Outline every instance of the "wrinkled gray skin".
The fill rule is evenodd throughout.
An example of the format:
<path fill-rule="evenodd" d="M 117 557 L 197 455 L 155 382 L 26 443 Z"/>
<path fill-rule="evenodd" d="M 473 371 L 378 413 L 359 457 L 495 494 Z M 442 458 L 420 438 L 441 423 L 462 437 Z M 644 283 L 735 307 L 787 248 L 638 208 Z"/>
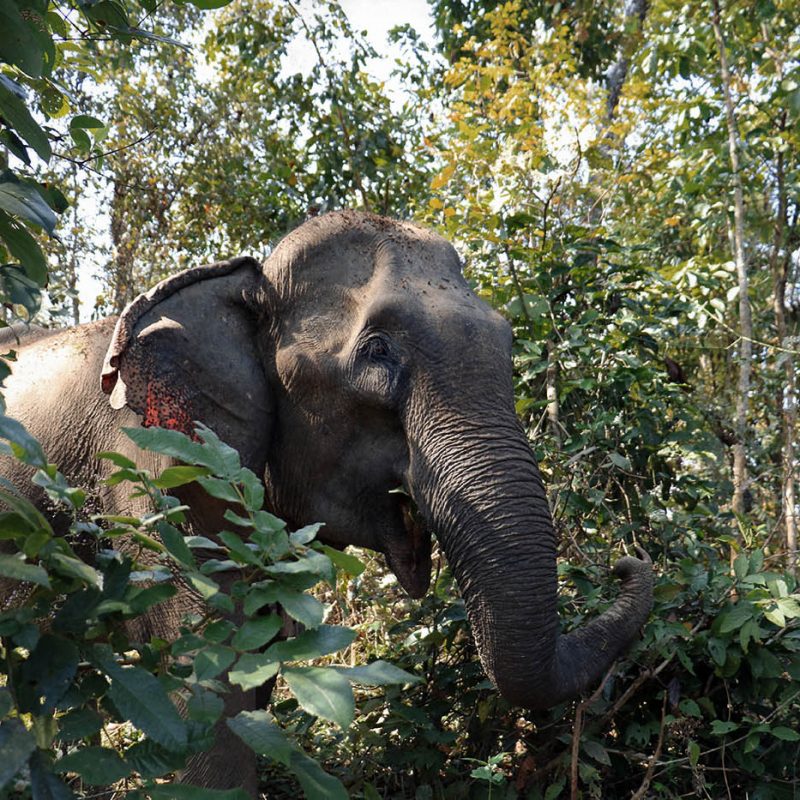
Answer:
<path fill-rule="evenodd" d="M 49 455 L 73 480 L 92 485 L 102 474 L 92 454 L 104 449 L 132 450 L 117 428 L 146 421 L 175 425 L 175 417 L 202 420 L 242 452 L 244 463 L 263 474 L 271 509 L 294 525 L 325 521 L 324 539 L 337 545 L 357 544 L 381 551 L 409 595 L 422 597 L 430 580 L 430 531 L 437 535 L 459 584 L 485 671 L 509 702 L 528 708 L 547 708 L 590 687 L 636 636 L 651 608 L 652 574 L 649 563 L 626 556 L 614 567 L 622 588 L 615 604 L 590 624 L 567 635 L 560 634 L 556 608 L 556 539 L 539 471 L 513 407 L 510 325 L 469 291 L 453 248 L 437 235 L 413 225 L 346 211 L 310 220 L 284 239 L 263 266 L 246 258 L 180 281 L 172 277 L 122 318 L 105 366 L 104 396 L 99 376 L 114 322 L 105 321 L 26 342 L 7 395 L 10 408 L 44 444 Z M 187 780 L 223 787 L 241 785 L 255 791 L 253 760 L 230 736 L 188 771 Z M 224 509 L 188 490 L 187 501 L 195 503 L 194 529 L 213 534 Z M 188 592 L 171 609 L 156 611 L 146 633 L 168 634 L 195 600 Z M 228 713 L 253 705 L 253 696 L 237 694 L 228 702 Z M 113 490 L 105 492 L 107 508 L 126 507 Z M 146 467 L 164 466 L 151 456 L 132 453 Z M 390 490 L 403 485 L 420 515 L 408 500 Z"/>

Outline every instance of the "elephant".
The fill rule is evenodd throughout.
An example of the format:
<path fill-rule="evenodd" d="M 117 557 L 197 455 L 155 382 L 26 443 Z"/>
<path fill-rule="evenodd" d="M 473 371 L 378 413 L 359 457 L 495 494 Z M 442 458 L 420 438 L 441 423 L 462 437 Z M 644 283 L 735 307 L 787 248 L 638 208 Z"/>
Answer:
<path fill-rule="evenodd" d="M 104 468 L 92 456 L 103 449 L 130 452 L 132 446 L 118 430 L 125 425 L 161 426 L 191 433 L 198 419 L 240 452 L 243 464 L 262 476 L 269 508 L 292 526 L 324 521 L 321 538 L 332 546 L 358 545 L 380 551 L 408 595 L 424 596 L 431 577 L 431 534 L 436 536 L 458 584 L 484 670 L 505 699 L 528 710 L 550 707 L 591 687 L 637 636 L 652 607 L 653 567 L 645 553 L 621 558 L 613 569 L 622 584 L 618 598 L 601 616 L 568 634 L 560 633 L 557 609 L 556 536 L 543 483 L 527 437 L 515 413 L 512 377 L 512 331 L 508 322 L 474 294 L 462 274 L 460 259 L 450 242 L 424 227 L 363 212 L 341 211 L 310 218 L 283 239 L 263 263 L 245 256 L 173 275 L 133 301 L 120 316 L 64 331 L 35 333 L 22 342 L 6 395 L 8 410 L 42 441 L 48 454 L 74 482 L 99 487 Z M 255 765 L 235 738 L 222 736 L 212 751 L 184 779 L 213 787 L 243 786 L 255 791 Z M 210 536 L 222 527 L 223 506 L 190 484 L 181 498 L 193 507 L 189 528 Z M 141 635 L 167 633 L 196 599 L 186 592 Z M 134 451 L 137 462 L 154 471 L 167 465 L 164 458 Z M 105 487 L 104 506 L 113 513 L 130 501 Z M 227 708 L 253 708 L 254 696 L 239 693 Z"/>

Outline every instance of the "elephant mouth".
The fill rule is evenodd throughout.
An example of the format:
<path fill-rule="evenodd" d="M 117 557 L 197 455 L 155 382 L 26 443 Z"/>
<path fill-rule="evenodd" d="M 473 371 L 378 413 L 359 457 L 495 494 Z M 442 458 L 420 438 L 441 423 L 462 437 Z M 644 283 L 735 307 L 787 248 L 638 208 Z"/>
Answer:
<path fill-rule="evenodd" d="M 385 543 L 385 553 L 388 564 L 396 576 L 403 589 L 413 598 L 420 598 L 426 594 L 430 585 L 431 567 L 431 533 L 410 497 L 406 495 L 398 495 L 398 504 L 402 522 L 402 534 L 392 536 Z"/>

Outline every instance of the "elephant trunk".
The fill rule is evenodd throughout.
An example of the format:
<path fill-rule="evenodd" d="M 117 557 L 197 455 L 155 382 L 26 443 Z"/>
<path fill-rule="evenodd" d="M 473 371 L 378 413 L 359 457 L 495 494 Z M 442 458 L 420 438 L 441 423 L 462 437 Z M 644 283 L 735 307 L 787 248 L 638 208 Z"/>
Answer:
<path fill-rule="evenodd" d="M 513 704 L 528 708 L 545 708 L 579 694 L 592 685 L 636 636 L 652 608 L 652 569 L 650 563 L 626 556 L 613 569 L 622 582 L 620 597 L 605 613 L 585 626 L 566 635 L 560 634 L 557 607 L 556 548 L 555 534 L 540 474 L 521 427 L 512 413 L 503 423 L 493 420 L 490 433 L 485 422 L 453 425 L 449 436 L 446 425 L 430 425 L 412 450 L 410 483 L 415 501 L 438 537 L 460 587 L 484 669 L 504 697 Z"/>

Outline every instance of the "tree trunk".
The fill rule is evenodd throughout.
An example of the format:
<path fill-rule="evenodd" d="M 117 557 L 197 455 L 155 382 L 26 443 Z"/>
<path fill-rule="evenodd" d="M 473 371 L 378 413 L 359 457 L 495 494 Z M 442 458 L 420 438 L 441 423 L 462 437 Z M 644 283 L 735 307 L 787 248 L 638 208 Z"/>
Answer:
<path fill-rule="evenodd" d="M 609 126 L 614 117 L 624 83 L 627 77 L 631 56 L 635 49 L 637 35 L 642 31 L 649 5 L 647 0 L 630 0 L 626 3 L 625 12 L 625 30 L 633 29 L 633 34 L 627 37 L 619 49 L 615 63 L 606 71 L 606 78 L 607 100 L 605 125 Z"/>
<path fill-rule="evenodd" d="M 558 370 L 558 363 L 555 344 L 552 339 L 548 339 L 547 344 L 546 394 L 547 406 L 548 430 L 556 447 L 560 449 L 562 444 L 559 417 L 559 407 L 557 382 Z"/>
<path fill-rule="evenodd" d="M 729 156 L 732 175 L 734 203 L 733 254 L 737 273 L 739 293 L 739 373 L 736 409 L 733 478 L 734 485 L 733 510 L 740 521 L 745 515 L 744 497 L 747 486 L 746 450 L 748 411 L 752 361 L 752 323 L 748 271 L 744 247 L 744 204 L 739 155 L 739 134 L 732 93 L 732 82 L 721 25 L 720 0 L 711 0 L 712 12 L 712 25 L 719 53 L 719 65 L 725 106 Z M 738 520 L 735 533 L 739 536 Z"/>
<path fill-rule="evenodd" d="M 793 359 L 792 344 L 788 329 L 785 310 L 786 287 L 790 257 L 786 250 L 786 229 L 787 203 L 784 156 L 783 152 L 778 152 L 776 174 L 778 205 L 770 264 L 773 282 L 773 306 L 778 345 L 777 362 L 783 366 L 784 382 L 783 390 L 779 396 L 783 444 L 782 455 L 781 500 L 785 531 L 786 562 L 789 569 L 795 572 L 797 565 L 797 523 L 795 509 L 794 471 L 795 467 L 794 434 L 797 419 L 796 396 L 796 382 Z M 781 119 L 781 131 L 785 131 L 786 121 L 785 110 Z"/>
<path fill-rule="evenodd" d="M 71 174 L 73 194 L 72 213 L 72 230 L 70 239 L 66 281 L 69 292 L 72 324 L 76 326 L 80 324 L 80 299 L 78 293 L 78 275 L 79 253 L 78 232 L 80 224 L 78 202 L 79 191 L 78 184 L 77 165 L 73 164 L 71 168 Z"/>

